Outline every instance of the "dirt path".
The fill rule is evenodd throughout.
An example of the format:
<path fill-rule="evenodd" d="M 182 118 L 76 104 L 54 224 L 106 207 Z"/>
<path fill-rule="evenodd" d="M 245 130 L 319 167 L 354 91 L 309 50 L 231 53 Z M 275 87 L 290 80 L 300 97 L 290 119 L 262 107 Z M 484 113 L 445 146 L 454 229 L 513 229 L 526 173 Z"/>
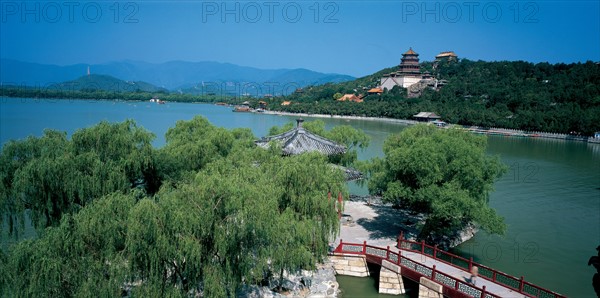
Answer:
<path fill-rule="evenodd" d="M 366 240 L 369 244 L 384 247 L 388 246 L 392 247 L 395 246 L 400 231 L 403 230 L 415 233 L 414 228 L 410 226 L 416 219 L 399 210 L 394 209 L 387 205 L 375 204 L 370 206 L 366 203 L 361 201 L 346 201 L 345 203 L 340 233 L 333 243 L 337 245 L 342 238 L 346 242 L 361 243 Z"/>

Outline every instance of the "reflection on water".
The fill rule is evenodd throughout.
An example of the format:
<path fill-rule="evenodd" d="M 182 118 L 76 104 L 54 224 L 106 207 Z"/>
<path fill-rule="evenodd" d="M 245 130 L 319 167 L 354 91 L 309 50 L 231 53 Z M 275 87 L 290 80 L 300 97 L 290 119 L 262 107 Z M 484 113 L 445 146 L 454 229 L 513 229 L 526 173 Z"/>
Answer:
<path fill-rule="evenodd" d="M 402 295 L 395 295 L 379 294 L 378 290 L 379 272 L 381 267 L 377 265 L 369 264 L 370 277 L 358 277 L 337 275 L 336 279 L 340 286 L 342 292 L 340 296 L 342 298 L 364 298 L 368 297 L 373 298 L 388 298 L 392 297 L 409 298 L 414 298 L 418 297 L 418 283 L 412 281 L 405 278 L 403 278 L 404 286 L 407 294 Z"/>

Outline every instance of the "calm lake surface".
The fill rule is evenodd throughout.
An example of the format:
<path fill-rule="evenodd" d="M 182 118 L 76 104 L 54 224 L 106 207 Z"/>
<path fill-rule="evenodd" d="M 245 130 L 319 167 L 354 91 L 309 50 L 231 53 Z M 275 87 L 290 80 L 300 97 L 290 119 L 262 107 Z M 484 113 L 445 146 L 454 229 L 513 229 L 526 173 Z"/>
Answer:
<path fill-rule="evenodd" d="M 591 283 L 594 269 L 586 265 L 588 258 L 596 253 L 595 249 L 600 243 L 600 145 L 552 140 L 531 139 L 490 136 L 488 140 L 488 154 L 498 155 L 510 168 L 506 175 L 495 184 L 496 191 L 491 194 L 490 203 L 505 220 L 509 229 L 505 236 L 491 236 L 481 232 L 471 240 L 454 249 L 465 257 L 472 256 L 476 261 L 518 277 L 524 276 L 526 280 L 572 297 L 595 297 Z M 30 135 L 41 136 L 44 129 L 49 128 L 66 131 L 70 134 L 80 128 L 91 126 L 103 120 L 115 122 L 131 119 L 156 134 L 155 147 L 165 144 L 164 133 L 179 120 L 188 120 L 197 115 L 205 116 L 215 125 L 227 128 L 250 127 L 257 137 L 265 136 L 270 127 L 294 121 L 296 117 L 243 113 L 232 113 L 230 108 L 204 104 L 169 103 L 162 105 L 146 102 L 121 102 L 0 98 L 0 145 L 11 139 L 20 139 Z M 382 148 L 383 142 L 388 135 L 401 131 L 407 126 L 389 123 L 363 120 L 323 119 L 328 128 L 342 124 L 349 124 L 364 131 L 372 137 L 370 147 L 359 154 L 359 160 L 383 155 Z M 341 277 L 339 281 L 346 297 L 378 297 L 375 281 L 371 278 L 351 278 Z M 351 192 L 358 194 L 367 194 L 366 189 L 351 184 Z"/>

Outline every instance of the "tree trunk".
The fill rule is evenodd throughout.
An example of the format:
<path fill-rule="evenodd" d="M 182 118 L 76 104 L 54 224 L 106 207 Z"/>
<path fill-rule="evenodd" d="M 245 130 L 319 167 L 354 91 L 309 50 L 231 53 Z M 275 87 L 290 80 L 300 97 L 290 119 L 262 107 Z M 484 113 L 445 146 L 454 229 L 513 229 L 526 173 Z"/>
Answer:
<path fill-rule="evenodd" d="M 283 266 L 280 271 L 280 276 L 279 281 L 278 292 L 281 293 L 282 291 L 283 275 L 284 271 Z"/>

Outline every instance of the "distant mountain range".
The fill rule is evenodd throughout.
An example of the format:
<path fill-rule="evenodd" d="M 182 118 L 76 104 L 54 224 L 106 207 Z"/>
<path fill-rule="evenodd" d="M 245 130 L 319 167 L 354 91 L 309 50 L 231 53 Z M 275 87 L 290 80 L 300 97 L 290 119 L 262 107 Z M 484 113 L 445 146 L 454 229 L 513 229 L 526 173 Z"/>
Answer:
<path fill-rule="evenodd" d="M 78 64 L 63 66 L 23 62 L 9 59 L 0 59 L 0 83 L 5 84 L 35 86 L 46 86 L 74 80 L 86 74 L 89 66 L 91 74 L 107 75 L 130 82 L 146 82 L 159 87 L 174 91 L 189 93 L 200 93 L 210 88 L 217 88 L 226 89 L 233 92 L 237 88 L 234 93 L 244 93 L 248 88 L 242 86 L 261 86 L 260 90 L 253 92 L 262 94 L 269 93 L 267 86 L 275 86 L 273 93 L 294 91 L 295 87 L 303 87 L 309 85 L 318 85 L 331 82 L 343 82 L 353 80 L 352 76 L 337 74 L 327 74 L 304 69 L 261 69 L 236 65 L 228 63 L 208 62 L 194 62 L 174 61 L 156 64 L 136 61 L 113 62 L 104 64 Z"/>

